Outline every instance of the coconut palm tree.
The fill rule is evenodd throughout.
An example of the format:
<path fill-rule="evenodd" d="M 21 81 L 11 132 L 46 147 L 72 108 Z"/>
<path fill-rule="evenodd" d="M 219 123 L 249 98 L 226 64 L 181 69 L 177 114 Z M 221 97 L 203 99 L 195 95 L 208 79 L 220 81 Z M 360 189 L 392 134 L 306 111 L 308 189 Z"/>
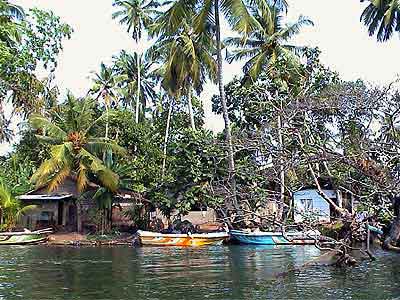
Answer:
<path fill-rule="evenodd" d="M 137 58 L 139 54 L 135 52 L 129 53 L 124 50 L 119 53 L 119 55 L 114 57 L 114 65 L 116 72 L 120 77 L 121 79 L 118 84 L 120 100 L 124 106 L 132 106 L 135 111 L 135 119 L 136 117 L 136 108 L 137 104 L 136 100 L 140 99 L 138 108 L 139 118 L 141 113 L 143 114 L 146 109 L 156 96 L 154 89 L 156 85 L 156 78 L 152 71 L 152 62 L 142 59 L 139 66 Z M 139 98 L 135 96 L 139 92 Z M 138 87 L 138 83 L 140 83 L 139 90 Z M 139 70 L 140 74 L 137 74 Z"/>
<path fill-rule="evenodd" d="M 95 101 L 101 98 L 109 103 L 113 101 L 117 102 L 118 98 L 118 93 L 117 91 L 118 85 L 124 78 L 120 75 L 116 73 L 115 67 L 111 66 L 111 67 L 106 65 L 102 62 L 100 66 L 100 70 L 97 74 L 96 72 L 91 73 L 95 76 L 92 79 L 93 85 L 89 92 L 91 94 L 95 97 Z"/>
<path fill-rule="evenodd" d="M 383 42 L 389 40 L 395 31 L 400 32 L 400 0 L 368 0 L 369 4 L 364 10 L 360 18 L 364 25 L 368 27 L 368 31 L 370 36 L 377 34 L 377 41 Z M 362 3 L 366 0 L 361 0 Z"/>
<path fill-rule="evenodd" d="M 236 191 L 235 170 L 234 155 L 231 132 L 226 99 L 223 84 L 221 29 L 220 21 L 221 13 L 225 16 L 232 29 L 245 35 L 261 26 L 250 12 L 248 4 L 256 2 L 267 2 L 270 0 L 255 0 L 251 1 L 237 0 L 222 1 L 220 0 L 176 0 L 157 18 L 156 25 L 153 25 L 150 31 L 153 36 L 158 35 L 172 35 L 180 29 L 184 21 L 189 19 L 193 24 L 194 32 L 198 34 L 205 33 L 211 33 L 215 36 L 216 44 L 217 75 L 216 77 L 219 88 L 220 98 L 225 126 L 225 135 L 228 148 L 229 177 L 231 182 L 233 194 L 233 204 L 239 210 L 236 197 Z M 285 1 L 277 1 L 281 5 L 285 4 Z"/>
<path fill-rule="evenodd" d="M 155 9 L 160 5 L 158 1 L 148 0 L 115 0 L 113 5 L 120 9 L 112 14 L 113 19 L 119 19 L 120 25 L 127 25 L 127 31 L 131 33 L 133 38 L 138 46 L 139 46 L 143 33 L 152 23 L 152 16 L 156 13 Z M 137 80 L 136 82 L 137 86 L 135 116 L 136 123 L 139 123 L 139 107 L 141 92 L 141 73 L 140 69 L 142 64 L 142 57 L 138 52 L 135 56 L 136 60 L 137 73 Z"/>
<path fill-rule="evenodd" d="M 287 42 L 300 31 L 302 27 L 308 25 L 313 25 L 312 21 L 302 15 L 295 23 L 287 25 L 282 25 L 282 16 L 283 6 L 274 6 L 270 4 L 258 5 L 253 12 L 255 18 L 261 26 L 244 37 L 227 38 L 224 42 L 228 45 L 237 47 L 228 58 L 228 61 L 248 59 L 243 68 L 244 73 L 247 75 L 247 79 L 257 80 L 257 78 L 261 73 L 266 71 L 272 81 L 273 81 L 286 91 L 294 91 L 301 79 L 301 66 L 299 56 L 303 54 L 306 48 L 292 45 Z M 280 193 L 280 200 L 284 203 L 285 185 L 285 176 L 283 159 L 280 160 L 280 180 L 281 184 Z M 277 117 L 278 133 L 278 139 L 279 145 L 283 148 L 284 142 L 282 133 L 283 123 L 282 117 L 279 113 Z M 284 103 L 280 102 L 279 106 L 282 107 Z M 283 66 L 285 72 L 280 72 Z"/>
<path fill-rule="evenodd" d="M 135 99 L 140 99 L 141 103 L 142 111 L 144 111 L 148 103 L 151 103 L 157 96 L 155 90 L 157 79 L 153 71 L 153 61 L 146 59 L 142 59 L 140 65 L 138 65 L 138 58 L 139 54 L 135 52 L 131 54 L 123 50 L 119 55 L 114 57 L 114 63 L 115 73 L 119 78 L 118 83 L 121 100 L 127 105 L 134 103 L 132 96 L 139 91 L 140 97 Z M 138 108 L 136 101 L 137 110 L 140 114 L 140 105 Z"/>
<path fill-rule="evenodd" d="M 118 84 L 125 78 L 122 76 L 115 73 L 115 68 L 106 66 L 102 61 L 100 68 L 100 73 L 94 73 L 93 86 L 89 92 L 89 93 L 94 95 L 96 100 L 103 99 L 104 104 L 106 111 L 107 116 L 109 112 L 110 107 L 117 103 L 118 99 Z M 109 126 L 108 116 L 107 117 L 105 133 L 105 138 L 108 138 Z"/>
<path fill-rule="evenodd" d="M 92 136 L 92 130 L 94 126 L 102 122 L 107 117 L 105 113 L 95 120 L 94 108 L 95 102 L 90 99 L 77 99 L 69 94 L 66 99 L 66 103 L 60 107 L 60 112 L 53 115 L 52 118 L 47 118 L 40 115 L 33 115 L 30 119 L 30 125 L 39 131 L 38 138 L 52 145 L 51 150 L 50 158 L 44 162 L 32 176 L 32 182 L 39 186 L 48 183 L 48 189 L 51 191 L 56 189 L 68 176 L 72 176 L 76 178 L 78 191 L 84 191 L 90 180 L 89 177 L 94 176 L 104 186 L 114 192 L 118 186 L 118 176 L 103 164 L 103 162 L 98 157 L 107 151 L 113 151 L 120 154 L 124 154 L 125 150 L 112 141 L 106 138 L 99 138 Z"/>
<path fill-rule="evenodd" d="M 162 36 L 149 51 L 150 55 L 157 56 L 161 66 L 157 71 L 162 79 L 162 84 L 164 88 L 169 94 L 178 99 L 182 96 L 186 97 L 189 113 L 191 126 L 194 131 L 196 129 L 194 120 L 194 116 L 191 97 L 193 90 L 199 95 L 206 80 L 211 79 L 214 83 L 216 79 L 217 66 L 216 62 L 212 55 L 215 51 L 215 44 L 211 37 L 207 34 L 195 34 L 187 22 L 184 22 L 176 34 L 169 36 Z"/>
<path fill-rule="evenodd" d="M 266 70 L 270 77 L 274 77 L 274 69 L 279 60 L 283 59 L 288 69 L 294 73 L 298 72 L 300 65 L 299 56 L 303 55 L 307 48 L 293 45 L 288 42 L 296 35 L 297 35 L 304 26 L 313 25 L 313 21 L 301 15 L 296 22 L 292 24 L 283 25 L 281 12 L 277 9 L 272 7 L 264 6 L 254 11 L 254 15 L 261 27 L 244 37 L 235 37 L 226 39 L 225 44 L 236 47 L 228 57 L 228 61 L 248 59 L 243 68 L 244 73 L 248 75 L 255 81 L 259 75 Z"/>

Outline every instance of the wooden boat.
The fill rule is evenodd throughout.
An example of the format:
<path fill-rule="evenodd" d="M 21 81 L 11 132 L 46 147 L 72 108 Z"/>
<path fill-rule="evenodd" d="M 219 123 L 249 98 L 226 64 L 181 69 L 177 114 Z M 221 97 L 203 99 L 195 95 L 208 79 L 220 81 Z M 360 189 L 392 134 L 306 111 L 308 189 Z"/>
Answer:
<path fill-rule="evenodd" d="M 32 231 L 26 230 L 22 232 L 4 232 L 0 233 L 0 245 L 16 245 L 37 244 L 43 242 L 47 240 L 49 234 L 53 232 L 51 228 L 47 228 L 47 229 L 38 230 L 36 231 Z"/>
<path fill-rule="evenodd" d="M 166 234 L 154 232 L 144 231 L 139 230 L 138 233 L 139 238 L 142 245 L 163 246 L 195 246 L 214 245 L 218 245 L 229 238 L 228 233 L 224 232 L 209 233 L 197 234 Z"/>
<path fill-rule="evenodd" d="M 252 232 L 241 230 L 231 230 L 229 233 L 232 240 L 236 241 L 243 244 L 273 245 L 300 245 L 315 244 L 316 240 L 318 240 L 320 233 L 316 231 L 302 232 L 264 232 L 260 231 L 256 232 Z"/>

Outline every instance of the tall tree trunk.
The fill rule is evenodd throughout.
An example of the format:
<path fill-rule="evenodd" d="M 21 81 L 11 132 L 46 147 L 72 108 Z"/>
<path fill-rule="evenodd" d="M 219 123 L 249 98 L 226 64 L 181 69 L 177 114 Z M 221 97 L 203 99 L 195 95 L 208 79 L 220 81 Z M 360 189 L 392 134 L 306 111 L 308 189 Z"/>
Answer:
<path fill-rule="evenodd" d="M 168 112 L 166 128 L 165 133 L 163 150 L 163 154 L 162 171 L 162 179 L 164 178 L 166 166 L 167 147 L 168 140 L 169 136 L 169 132 L 171 119 L 174 101 L 174 98 L 171 98 L 170 101 Z"/>
<path fill-rule="evenodd" d="M 280 166 L 280 200 L 283 205 L 285 198 L 285 174 L 284 165 L 283 152 L 284 147 L 283 140 L 282 128 L 283 128 L 281 112 L 283 111 L 280 111 L 278 115 L 278 135 L 279 145 L 281 149 Z M 292 209 L 291 200 L 290 205 L 290 210 Z"/>
<path fill-rule="evenodd" d="M 383 244 L 383 248 L 389 250 L 400 252 L 400 247 L 396 246 L 400 241 L 400 197 L 396 196 L 393 201 L 394 201 L 394 211 L 395 217 L 391 224 L 389 233 L 385 240 Z"/>
<path fill-rule="evenodd" d="M 139 106 L 140 102 L 141 82 L 141 56 L 138 52 L 137 54 L 137 95 L 136 102 L 135 115 L 135 119 L 136 123 L 139 123 Z"/>
<path fill-rule="evenodd" d="M 188 105 L 189 114 L 191 126 L 192 130 L 195 131 L 196 129 L 194 117 L 194 115 L 192 103 L 192 90 L 193 89 L 189 88 L 187 97 Z"/>
<path fill-rule="evenodd" d="M 109 127 L 109 114 L 108 103 L 105 103 L 106 115 L 106 122 L 105 135 L 105 139 L 108 139 Z"/>
<path fill-rule="evenodd" d="M 226 100 L 223 83 L 222 62 L 221 39 L 220 17 L 219 8 L 219 0 L 214 0 L 214 7 L 216 30 L 217 54 L 217 77 L 222 108 L 225 127 L 226 142 L 228 147 L 229 178 L 232 190 L 232 201 L 233 205 L 238 212 L 240 212 L 240 210 L 237 199 L 236 187 L 235 168 L 234 155 L 230 125 Z"/>

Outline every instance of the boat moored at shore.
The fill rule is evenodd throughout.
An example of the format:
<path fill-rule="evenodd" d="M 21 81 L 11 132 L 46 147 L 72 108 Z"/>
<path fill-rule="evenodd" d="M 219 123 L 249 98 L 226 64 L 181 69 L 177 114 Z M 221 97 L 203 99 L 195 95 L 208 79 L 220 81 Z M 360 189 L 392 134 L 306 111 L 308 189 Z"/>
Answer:
<path fill-rule="evenodd" d="M 229 234 L 225 232 L 208 233 L 196 234 L 179 234 L 167 233 L 167 234 L 155 232 L 143 231 L 138 231 L 138 234 L 141 244 L 147 246 L 149 245 L 154 246 L 193 246 L 216 245 L 220 245 L 229 238 Z"/>
<path fill-rule="evenodd" d="M 272 245 L 304 245 L 315 244 L 321 234 L 318 231 L 300 232 L 265 232 L 259 231 L 253 232 L 242 230 L 231 230 L 229 233 L 232 240 L 244 244 Z"/>
<path fill-rule="evenodd" d="M 47 241 L 48 237 L 49 234 L 53 232 L 51 228 L 47 228 L 42 230 L 32 231 L 27 230 L 20 232 L 4 232 L 0 233 L 0 245 L 19 245 L 36 244 L 41 243 Z"/>

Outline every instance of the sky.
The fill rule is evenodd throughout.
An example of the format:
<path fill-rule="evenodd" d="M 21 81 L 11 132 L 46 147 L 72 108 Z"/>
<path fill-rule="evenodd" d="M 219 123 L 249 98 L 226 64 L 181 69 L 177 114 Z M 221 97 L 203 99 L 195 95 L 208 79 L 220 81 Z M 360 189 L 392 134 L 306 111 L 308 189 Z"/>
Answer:
<path fill-rule="evenodd" d="M 357 0 L 289 0 L 289 9 L 288 22 L 293 21 L 301 15 L 307 16 L 314 22 L 315 26 L 307 28 L 296 38 L 295 43 L 301 45 L 319 47 L 322 52 L 321 61 L 332 69 L 338 72 L 345 80 L 363 79 L 379 85 L 387 84 L 395 80 L 400 71 L 400 38 L 397 34 L 388 43 L 378 43 L 375 38 L 369 37 L 366 28 L 360 23 L 359 18 L 365 4 Z M 90 73 L 98 70 L 101 62 L 109 63 L 113 55 L 124 49 L 133 51 L 137 49 L 131 37 L 117 21 L 112 19 L 111 15 L 114 10 L 112 6 L 112 0 L 14 0 L 13 2 L 27 8 L 37 7 L 41 9 L 50 9 L 75 29 L 71 39 L 64 42 L 64 50 L 59 56 L 59 63 L 56 73 L 56 82 L 64 92 L 68 89 L 78 96 L 84 96 L 90 87 Z M 205 109 L 206 127 L 216 132 L 223 128 L 222 117 L 212 114 L 210 97 L 218 92 L 217 87 L 211 84 L 207 84 L 201 96 Z M 224 63 L 224 80 L 226 84 L 236 75 L 241 74 L 241 62 L 232 64 Z M 140 50 L 145 49 L 151 43 L 145 40 L 140 46 Z M 231 33 L 227 30 L 223 30 L 222 34 L 226 36 Z"/>

